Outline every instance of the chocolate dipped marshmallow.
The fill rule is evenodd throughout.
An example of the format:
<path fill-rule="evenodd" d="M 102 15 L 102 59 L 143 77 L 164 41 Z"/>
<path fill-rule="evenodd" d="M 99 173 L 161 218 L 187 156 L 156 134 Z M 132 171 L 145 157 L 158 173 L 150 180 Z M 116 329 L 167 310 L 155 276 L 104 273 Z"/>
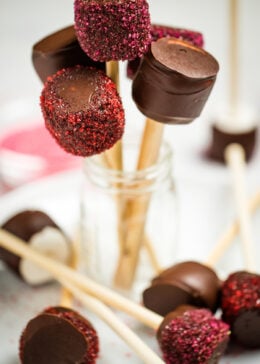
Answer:
<path fill-rule="evenodd" d="M 56 223 L 44 212 L 37 210 L 23 210 L 12 216 L 2 224 L 1 228 L 11 233 L 25 241 L 29 245 L 38 251 L 53 257 L 59 261 L 67 264 L 71 256 L 71 243 L 68 237 Z M 10 269 L 16 273 L 27 283 L 31 285 L 39 285 L 53 280 L 52 276 L 47 272 L 39 268 L 28 260 L 21 258 L 5 249 L 0 246 L 0 257 Z"/>
<path fill-rule="evenodd" d="M 165 270 L 152 280 L 151 286 L 144 290 L 143 295 L 143 302 L 144 306 L 157 313 L 164 316 L 180 305 L 185 304 L 189 304 L 194 306 L 207 308 L 214 312 L 215 312 L 219 304 L 221 283 L 215 271 L 203 264 L 192 261 L 187 261 L 176 264 Z"/>
<path fill-rule="evenodd" d="M 144 57 L 133 82 L 132 91 L 133 98 L 140 111 L 147 117 L 162 123 L 179 124 L 185 124 L 190 122 L 199 116 L 206 102 L 214 84 L 219 67 L 215 58 L 204 50 L 184 41 L 173 38 L 162 38 L 151 44 L 151 49 Z"/>

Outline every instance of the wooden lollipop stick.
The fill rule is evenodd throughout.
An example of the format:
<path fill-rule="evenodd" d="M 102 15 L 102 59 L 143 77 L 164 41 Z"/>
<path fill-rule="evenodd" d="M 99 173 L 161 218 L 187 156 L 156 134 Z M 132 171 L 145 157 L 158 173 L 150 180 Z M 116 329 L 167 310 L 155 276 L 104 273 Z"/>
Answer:
<path fill-rule="evenodd" d="M 120 139 L 112 148 L 104 153 L 105 159 L 106 160 L 108 165 L 112 166 L 113 169 L 118 170 L 122 170 L 123 168 L 122 144 L 121 140 Z M 106 73 L 108 77 L 110 77 L 115 84 L 117 88 L 118 93 L 120 93 L 120 89 L 119 70 L 119 65 L 118 61 L 108 61 L 110 62 L 106 62 Z"/>
<path fill-rule="evenodd" d="M 213 267 L 223 255 L 226 250 L 227 250 L 231 243 L 239 232 L 240 228 L 239 220 L 237 219 L 231 224 L 230 224 L 221 237 L 216 245 L 213 250 L 208 257 L 205 263 L 207 265 L 211 267 Z M 247 206 L 249 211 L 251 215 L 255 213 L 260 204 L 260 191 L 259 191 L 254 194 L 254 195 L 250 200 Z"/>
<path fill-rule="evenodd" d="M 246 188 L 245 177 L 245 153 L 243 147 L 238 144 L 230 144 L 225 151 L 225 158 L 227 163 L 230 168 L 232 173 L 234 194 L 237 210 L 240 227 L 242 241 L 246 266 L 249 271 L 255 271 L 256 267 L 254 256 L 253 240 L 251 228 L 250 223 L 250 216 L 249 211 L 247 205 Z"/>
<path fill-rule="evenodd" d="M 76 297 L 84 306 L 95 314 L 101 319 L 130 346 L 143 361 L 143 362 L 148 364 L 153 363 L 163 364 L 164 362 L 127 326 L 105 305 L 99 300 L 88 295 L 84 293 L 78 288 L 73 285 L 66 280 L 59 278 L 58 277 L 58 281 Z"/>
<path fill-rule="evenodd" d="M 22 240 L 10 233 L 0 228 L 0 245 L 18 256 L 31 261 L 43 269 L 49 272 L 56 279 L 62 278 L 64 280 L 72 284 L 76 285 L 87 293 L 101 300 L 108 305 L 126 313 L 148 326 L 157 330 L 161 322 L 161 316 L 160 316 L 133 302 L 111 290 L 97 283 L 85 276 L 65 265 L 39 253 L 34 249 L 32 248 Z"/>
<path fill-rule="evenodd" d="M 230 32 L 229 30 L 230 38 L 230 42 L 229 46 L 230 54 L 230 67 L 229 71 L 230 75 L 230 104 L 231 110 L 234 114 L 237 110 L 238 92 L 238 0 L 229 0 L 229 19 Z"/>
<path fill-rule="evenodd" d="M 117 309 L 135 318 L 142 323 L 147 326 L 157 330 L 162 321 L 162 317 L 159 315 L 119 295 L 115 292 L 99 284 L 77 272 L 63 264 L 56 261 L 39 253 L 19 238 L 8 232 L 0 228 L 0 245 L 18 256 L 31 261 L 40 267 L 51 273 L 56 279 L 62 279 L 71 284 L 75 285 L 91 295 L 99 299 L 108 305 Z M 222 249 L 227 249 L 235 235 L 239 230 L 239 225 L 236 220 L 227 230 L 220 242 L 220 249 L 217 249 L 215 254 L 208 258 L 207 262 L 213 265 L 215 260 L 219 258 Z M 252 213 L 260 206 L 260 190 L 251 198 L 249 206 Z"/>
<path fill-rule="evenodd" d="M 132 286 L 134 279 L 139 257 L 139 252 L 143 242 L 146 217 L 150 199 L 150 196 L 147 194 L 132 201 L 127 207 L 126 220 L 128 223 L 128 231 L 119 259 L 114 278 L 115 284 L 121 288 L 128 289 Z M 137 168 L 139 170 L 149 167 L 157 162 L 162 141 L 164 125 L 149 119 L 147 119 L 143 136 L 141 146 Z"/>
<path fill-rule="evenodd" d="M 79 264 L 80 248 L 80 241 L 77 236 L 72 240 L 71 249 L 71 258 L 69 264 L 69 265 L 72 269 L 76 270 Z M 73 295 L 72 295 L 70 290 L 69 290 L 64 286 L 61 293 L 60 305 L 68 308 L 72 307 Z"/>

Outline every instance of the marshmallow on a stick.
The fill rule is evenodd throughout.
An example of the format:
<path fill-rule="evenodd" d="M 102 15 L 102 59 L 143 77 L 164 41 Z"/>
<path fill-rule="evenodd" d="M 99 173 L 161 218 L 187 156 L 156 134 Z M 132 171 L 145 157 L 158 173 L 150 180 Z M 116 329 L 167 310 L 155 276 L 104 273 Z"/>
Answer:
<path fill-rule="evenodd" d="M 172 37 L 186 41 L 187 41 L 194 45 L 198 47 L 203 47 L 204 42 L 203 35 L 199 32 L 187 29 L 177 28 L 167 26 L 158 24 L 151 24 L 151 40 L 152 42 L 156 41 L 161 38 L 168 37 Z M 133 79 L 141 62 L 141 58 L 139 57 L 133 60 L 127 62 L 127 76 L 131 79 Z"/>
<path fill-rule="evenodd" d="M 51 256 L 57 260 L 66 264 L 69 262 L 71 255 L 71 242 L 68 237 L 56 223 L 44 212 L 37 210 L 23 210 L 12 216 L 2 224 L 2 228 L 17 236 L 27 242 L 27 244 L 44 254 Z M 0 257 L 7 265 L 13 271 L 27 283 L 31 285 L 38 285 L 52 281 L 52 276 L 47 272 L 41 269 L 27 260 L 21 258 L 5 249 L 0 247 Z"/>
<path fill-rule="evenodd" d="M 120 1 L 116 0 L 74 0 L 75 28 L 78 39 L 81 46 L 88 56 L 97 61 L 109 61 L 128 60 L 133 59 L 145 53 L 150 43 L 150 21 L 149 6 L 146 0 L 134 0 L 130 1 L 124 0 Z"/>
<path fill-rule="evenodd" d="M 50 133 L 64 150 L 72 154 L 85 157 L 100 153 L 110 148 L 122 137 L 124 129 L 124 112 L 120 96 L 118 95 L 115 84 L 101 71 L 91 68 L 79 66 L 74 67 L 61 70 L 47 80 L 41 95 L 41 106 L 46 126 Z"/>
<path fill-rule="evenodd" d="M 187 261 L 176 264 L 169 268 L 163 271 L 152 280 L 151 286 L 145 289 L 143 293 L 143 302 L 144 306 L 163 316 L 174 310 L 181 304 L 189 304 L 198 307 L 205 307 L 215 312 L 219 305 L 221 282 L 214 270 L 203 264 L 193 261 Z"/>
<path fill-rule="evenodd" d="M 212 268 L 228 248 L 233 240 L 240 230 L 239 220 L 238 219 L 226 229 L 211 252 L 204 263 L 189 261 L 178 263 L 167 269 L 162 268 L 158 271 L 158 275 L 153 279 L 150 286 L 143 291 L 143 304 L 148 308 L 159 314 L 164 315 L 173 310 L 180 304 L 189 304 L 200 307 L 206 307 L 213 311 L 219 307 L 220 301 L 222 282 L 218 277 L 216 273 Z M 249 214 L 253 214 L 260 204 L 260 191 L 250 199 L 248 206 Z"/>
<path fill-rule="evenodd" d="M 251 158 L 255 146 L 257 127 L 250 121 L 247 126 L 247 116 L 241 115 L 241 111 L 239 105 L 238 92 L 239 88 L 238 49 L 239 44 L 238 39 L 238 22 L 239 16 L 238 7 L 239 3 L 238 0 L 230 0 L 229 5 L 230 27 L 229 38 L 230 42 L 229 47 L 230 52 L 229 57 L 230 64 L 229 75 L 230 73 L 229 85 L 230 97 L 229 102 L 230 116 L 220 121 L 214 126 L 213 133 L 213 139 L 209 154 L 211 158 L 226 162 L 230 169 L 232 176 L 232 185 L 234 192 L 234 197 L 241 227 L 241 237 L 247 269 L 254 271 L 255 265 L 253 243 L 253 238 L 250 223 L 250 218 L 246 203 L 246 194 L 245 162 Z"/>
<path fill-rule="evenodd" d="M 142 63 L 133 82 L 132 89 L 133 98 L 140 111 L 148 118 L 146 124 L 140 151 L 137 169 L 144 169 L 154 164 L 158 159 L 163 136 L 164 123 L 175 124 L 185 124 L 191 122 L 200 115 L 214 85 L 219 67 L 215 58 L 204 50 L 184 41 L 169 37 L 160 39 L 152 43 L 150 51 L 144 55 Z M 144 232 L 146 215 L 150 197 L 148 196 L 141 201 L 134 201 L 129 208 L 129 221 L 131 221 L 131 216 L 135 216 L 135 222 L 128 227 L 129 232 L 124 243 L 115 277 L 116 284 L 123 287 L 130 287 L 133 283 Z"/>

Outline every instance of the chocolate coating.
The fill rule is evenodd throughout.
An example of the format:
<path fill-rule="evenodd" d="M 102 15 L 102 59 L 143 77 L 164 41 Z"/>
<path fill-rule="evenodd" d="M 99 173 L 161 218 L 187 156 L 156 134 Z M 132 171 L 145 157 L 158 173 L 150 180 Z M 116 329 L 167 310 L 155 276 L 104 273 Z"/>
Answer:
<path fill-rule="evenodd" d="M 160 122 L 174 124 L 184 124 L 190 122 L 199 116 L 208 98 L 214 84 L 219 67 L 215 58 L 205 51 L 186 42 L 173 38 L 162 38 L 157 41 L 152 43 L 150 51 L 144 55 L 143 59 L 132 85 L 132 93 L 134 101 L 141 112 L 146 116 Z"/>
<path fill-rule="evenodd" d="M 239 143 L 244 149 L 247 162 L 252 158 L 256 143 L 257 135 L 257 128 L 251 129 L 245 132 L 234 133 L 221 130 L 217 125 L 212 125 L 212 139 L 210 147 L 206 155 L 211 159 L 215 160 L 222 163 L 225 163 L 225 159 L 224 154 L 225 148 L 232 143 Z"/>
<path fill-rule="evenodd" d="M 164 271 L 152 280 L 152 284 L 143 293 L 143 300 L 144 306 L 163 316 L 176 309 L 179 305 L 184 304 L 193 305 L 199 307 L 206 307 L 213 311 L 215 311 L 219 305 L 220 281 L 215 272 L 205 265 L 195 262 L 190 261 L 177 264 Z"/>
<path fill-rule="evenodd" d="M 52 219 L 48 215 L 43 212 L 36 210 L 25 210 L 16 214 L 9 219 L 3 223 L 2 228 L 7 231 L 15 235 L 20 238 L 26 242 L 28 242 L 33 235 L 39 232 L 48 226 L 60 229 Z M 18 256 L 1 247 L 0 248 L 0 258 L 14 271 L 20 276 L 20 271 L 19 269 L 21 258 Z"/>
<path fill-rule="evenodd" d="M 173 37 L 187 41 L 194 45 L 199 47 L 203 47 L 204 42 L 203 35 L 199 32 L 187 29 L 175 28 L 163 25 L 155 24 L 151 24 L 151 37 L 152 41 L 156 41 L 161 38 L 166 37 Z M 142 58 L 137 58 L 131 61 L 128 61 L 127 68 L 127 76 L 132 79 L 133 79 L 140 64 Z"/>
<path fill-rule="evenodd" d="M 40 40 L 40 41 L 33 45 L 32 54 L 32 60 L 35 70 L 43 83 L 46 81 L 47 77 L 54 74 L 61 69 L 78 65 L 94 67 L 105 71 L 105 62 L 96 62 L 86 55 L 80 46 L 75 33 L 74 27 L 73 25 L 62 29 Z"/>
<path fill-rule="evenodd" d="M 98 352 L 98 338 L 95 330 L 89 321 L 80 315 L 75 311 L 68 309 L 57 307 L 49 309 L 30 320 L 22 334 L 20 341 L 20 357 L 23 364 L 63 364 L 68 363 L 95 364 Z"/>
<path fill-rule="evenodd" d="M 96 69 L 80 66 L 61 70 L 51 77 L 46 82 L 40 98 L 41 107 L 47 129 L 57 142 L 66 152 L 79 156 L 85 157 L 100 153 L 112 147 L 123 135 L 125 121 L 123 108 L 121 99 L 116 89 L 116 85 L 103 72 Z"/>

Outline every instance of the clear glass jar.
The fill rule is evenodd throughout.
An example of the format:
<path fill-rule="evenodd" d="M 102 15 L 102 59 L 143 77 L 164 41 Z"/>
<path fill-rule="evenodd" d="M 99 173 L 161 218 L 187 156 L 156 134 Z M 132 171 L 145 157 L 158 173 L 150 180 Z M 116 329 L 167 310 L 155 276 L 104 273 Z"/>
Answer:
<path fill-rule="evenodd" d="M 84 160 L 84 174 L 83 191 L 81 203 L 81 239 L 83 248 L 86 273 L 97 281 L 127 294 L 136 295 L 140 298 L 140 293 L 149 283 L 150 279 L 154 277 L 161 269 L 174 264 L 176 252 L 176 236 L 178 223 L 175 187 L 172 175 L 172 151 L 168 144 L 163 143 L 160 152 L 160 156 L 157 163 L 149 168 L 138 171 L 134 169 L 138 148 L 133 144 L 124 146 L 124 171 L 110 169 L 105 165 L 103 156 L 98 155 Z"/>

